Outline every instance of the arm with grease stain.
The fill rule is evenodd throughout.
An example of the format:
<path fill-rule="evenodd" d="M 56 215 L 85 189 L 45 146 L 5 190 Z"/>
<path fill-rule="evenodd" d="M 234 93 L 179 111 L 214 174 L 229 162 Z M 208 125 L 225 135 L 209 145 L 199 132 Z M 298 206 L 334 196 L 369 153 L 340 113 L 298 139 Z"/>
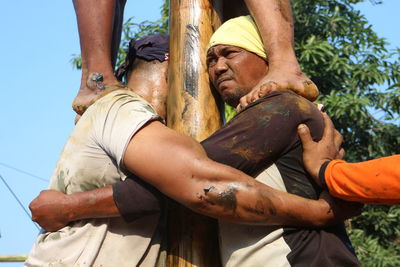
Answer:
<path fill-rule="evenodd" d="M 330 205 L 334 203 L 322 199 L 318 201 L 306 199 L 285 193 L 277 191 L 256 181 L 243 173 L 227 166 L 214 162 L 207 157 L 202 147 L 191 138 L 178 134 L 159 123 L 151 123 L 136 134 L 131 140 L 125 155 L 124 160 L 126 167 L 170 197 L 200 213 L 217 218 L 239 223 L 279 224 L 301 226 L 322 226 L 329 223 L 334 223 L 344 218 L 335 218 L 335 205 L 332 214 Z M 53 216 L 54 220 L 59 220 L 63 223 L 79 219 L 98 217 L 107 217 L 118 216 L 119 212 L 112 198 L 113 192 L 111 186 L 82 193 L 78 196 L 60 196 L 61 202 L 54 198 L 52 202 L 37 206 L 45 206 L 49 209 L 72 211 Z M 262 166 L 251 169 L 255 162 L 247 162 L 246 157 L 251 155 L 237 145 L 233 145 L 233 151 L 225 149 L 224 144 L 232 148 L 232 144 L 225 142 L 228 135 L 224 134 L 216 134 L 203 143 L 210 157 L 217 160 L 229 159 L 236 155 L 245 156 L 238 161 L 234 157 L 232 162 L 227 161 L 223 163 L 243 169 L 248 173 L 259 170 Z M 260 146 L 250 142 L 252 135 L 249 131 L 249 135 L 245 135 L 243 141 L 236 138 L 238 143 L 247 141 L 247 146 Z M 261 148 L 261 161 L 265 161 L 267 155 L 273 158 L 274 154 Z M 34 216 L 41 226 L 46 225 L 46 216 Z M 128 204 L 132 206 L 131 213 L 135 213 L 137 209 L 132 201 Z M 245 125 L 234 122 L 230 124 L 237 125 L 245 129 Z M 281 149 L 274 149 L 274 153 L 279 153 Z M 51 194 L 48 190 L 40 194 Z M 40 213 L 32 209 L 33 215 Z M 61 208 L 57 206 L 58 202 L 62 203 Z M 65 215 L 69 218 L 56 217 Z M 214 144 L 222 144 L 221 148 Z M 99 196 L 106 198 L 105 202 Z M 101 206 L 108 205 L 108 209 Z M 255 113 L 260 114 L 255 108 Z M 282 138 L 282 134 L 277 137 Z M 118 187 L 117 183 L 114 188 Z"/>
<path fill-rule="evenodd" d="M 193 139 L 175 132 L 158 122 L 152 122 L 137 133 L 128 145 L 124 158 L 125 167 L 139 176 L 145 181 L 157 188 L 163 193 L 196 212 L 216 218 L 239 223 L 283 224 L 288 225 L 307 226 L 326 225 L 329 221 L 334 222 L 334 215 L 326 201 L 313 201 L 278 191 L 256 181 L 252 178 L 237 170 L 213 161 L 208 158 L 203 148 Z"/>

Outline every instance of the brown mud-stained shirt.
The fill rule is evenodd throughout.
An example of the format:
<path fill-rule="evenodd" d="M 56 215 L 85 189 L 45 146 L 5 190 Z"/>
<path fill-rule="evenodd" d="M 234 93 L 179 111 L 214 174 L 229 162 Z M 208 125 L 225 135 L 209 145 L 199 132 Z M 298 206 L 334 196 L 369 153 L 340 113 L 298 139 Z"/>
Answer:
<path fill-rule="evenodd" d="M 238 169 L 266 184 L 277 189 L 311 199 L 318 199 L 320 190 L 303 167 L 301 143 L 297 134 L 297 127 L 300 123 L 304 123 L 310 128 L 314 139 L 320 139 L 323 131 L 323 121 L 320 112 L 313 103 L 289 91 L 272 92 L 260 100 L 251 104 L 220 129 L 201 143 L 211 159 Z M 321 229 L 309 229 L 292 227 L 270 226 L 259 226 L 241 225 L 220 221 L 220 247 L 223 266 L 345 266 L 360 266 L 345 230 L 343 224 Z M 130 205 L 122 201 L 118 206 Z M 117 203 L 124 198 L 116 196 Z"/>

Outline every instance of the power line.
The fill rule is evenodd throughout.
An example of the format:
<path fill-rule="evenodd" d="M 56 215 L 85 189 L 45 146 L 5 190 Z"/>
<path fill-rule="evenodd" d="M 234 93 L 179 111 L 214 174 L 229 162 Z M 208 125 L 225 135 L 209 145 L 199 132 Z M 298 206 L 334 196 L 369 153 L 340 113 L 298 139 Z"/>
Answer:
<path fill-rule="evenodd" d="M 24 206 L 23 205 L 22 203 L 16 195 L 11 188 L 7 183 L 1 174 L 0 173 L 0 177 L 3 182 L 6 186 L 15 199 L 19 204 L 26 214 L 28 216 L 29 220 L 31 220 L 31 216 Z M 41 229 L 33 222 L 32 222 L 39 231 Z"/>
<path fill-rule="evenodd" d="M 4 163 L 0 162 L 0 166 L 1 165 L 8 168 L 13 170 L 24 174 L 32 177 L 42 181 L 48 182 L 50 181 L 38 176 L 25 171 L 20 169 Z"/>

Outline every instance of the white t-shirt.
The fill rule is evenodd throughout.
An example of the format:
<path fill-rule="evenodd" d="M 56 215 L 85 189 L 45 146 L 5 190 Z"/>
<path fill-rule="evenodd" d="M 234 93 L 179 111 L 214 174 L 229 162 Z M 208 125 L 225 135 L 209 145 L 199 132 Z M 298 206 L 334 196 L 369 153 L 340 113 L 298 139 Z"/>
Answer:
<path fill-rule="evenodd" d="M 127 145 L 136 132 L 148 122 L 154 120 L 161 120 L 149 103 L 131 91 L 125 90 L 118 90 L 110 93 L 94 103 L 83 115 L 74 129 L 65 146 L 51 178 L 49 188 L 69 194 L 103 187 L 125 179 L 128 173 L 122 166 L 122 162 Z M 56 232 L 50 233 L 40 233 L 29 255 L 25 265 L 32 266 L 154 266 L 157 258 L 159 243 L 152 239 L 158 224 L 159 214 L 155 214 L 143 217 L 128 224 L 120 218 L 91 219 L 76 221 Z"/>

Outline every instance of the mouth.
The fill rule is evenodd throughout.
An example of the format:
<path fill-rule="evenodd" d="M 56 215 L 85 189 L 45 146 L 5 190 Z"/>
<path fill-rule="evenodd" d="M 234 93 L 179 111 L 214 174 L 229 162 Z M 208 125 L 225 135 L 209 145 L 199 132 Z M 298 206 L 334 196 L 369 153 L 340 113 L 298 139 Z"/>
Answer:
<path fill-rule="evenodd" d="M 219 78 L 218 77 L 216 84 L 217 88 L 221 88 L 220 87 L 222 83 L 233 79 L 230 77 L 224 76 Z"/>

